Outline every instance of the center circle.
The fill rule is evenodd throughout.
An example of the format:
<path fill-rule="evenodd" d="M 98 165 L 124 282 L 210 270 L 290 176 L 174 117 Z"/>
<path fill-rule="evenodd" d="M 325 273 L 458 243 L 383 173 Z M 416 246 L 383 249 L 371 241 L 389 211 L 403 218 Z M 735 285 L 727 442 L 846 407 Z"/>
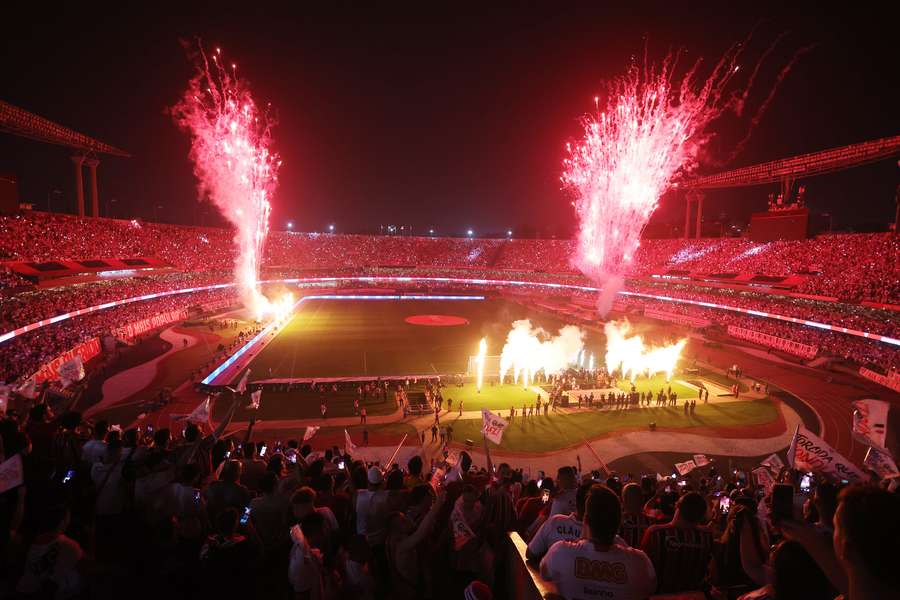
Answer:
<path fill-rule="evenodd" d="M 469 324 L 468 320 L 459 316 L 449 315 L 413 315 L 405 318 L 405 322 L 410 324 L 424 326 L 456 326 Z"/>

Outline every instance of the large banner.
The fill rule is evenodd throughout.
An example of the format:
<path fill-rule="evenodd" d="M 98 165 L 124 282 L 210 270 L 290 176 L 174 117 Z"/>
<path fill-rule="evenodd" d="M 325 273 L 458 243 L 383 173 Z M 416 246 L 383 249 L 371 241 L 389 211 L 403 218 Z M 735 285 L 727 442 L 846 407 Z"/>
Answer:
<path fill-rule="evenodd" d="M 158 314 L 126 325 L 113 330 L 112 333 L 115 337 L 124 341 L 128 341 L 146 332 L 179 320 L 187 319 L 187 309 L 178 309 Z"/>
<path fill-rule="evenodd" d="M 853 408 L 852 435 L 863 444 L 885 448 L 887 422 L 890 406 L 888 402 L 873 399 L 864 399 L 852 403 Z"/>
<path fill-rule="evenodd" d="M 887 375 L 883 375 L 877 372 L 864 367 L 861 367 L 859 371 L 860 375 L 868 379 L 891 389 L 900 393 L 900 372 L 892 371 Z"/>
<path fill-rule="evenodd" d="M 866 480 L 865 474 L 848 460 L 820 438 L 802 426 L 798 426 L 788 452 L 788 461 L 796 470 L 816 472 L 829 476 L 835 479 L 845 480 L 851 483 L 862 482 Z"/>
<path fill-rule="evenodd" d="M 729 325 L 727 329 L 728 334 L 734 337 L 754 342 L 769 347 L 774 348 L 805 359 L 814 359 L 818 352 L 818 347 L 801 343 L 737 326 Z"/>
<path fill-rule="evenodd" d="M 39 383 L 49 380 L 57 380 L 60 378 L 59 373 L 60 366 L 70 361 L 79 355 L 83 364 L 100 353 L 100 342 L 99 338 L 91 338 L 91 339 L 60 355 L 42 367 L 33 376 L 34 383 Z"/>
<path fill-rule="evenodd" d="M 692 327 L 702 328 L 711 325 L 711 321 L 708 319 L 651 308 L 644 308 L 644 316 L 659 320 L 670 322 L 681 325 L 686 325 Z"/>

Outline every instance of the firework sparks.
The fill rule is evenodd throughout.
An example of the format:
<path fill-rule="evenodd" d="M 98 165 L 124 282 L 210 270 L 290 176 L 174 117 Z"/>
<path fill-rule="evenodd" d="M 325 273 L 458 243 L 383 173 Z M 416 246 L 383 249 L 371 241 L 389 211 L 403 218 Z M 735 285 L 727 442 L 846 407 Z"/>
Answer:
<path fill-rule="evenodd" d="M 666 374 L 666 381 L 670 380 L 675 369 L 682 350 L 687 343 L 687 339 L 682 339 L 674 344 L 653 348 L 646 347 L 640 335 L 629 336 L 631 328 L 627 320 L 620 322 L 608 322 L 603 326 L 607 341 L 606 367 L 609 373 L 619 370 L 623 377 L 628 377 L 633 383 L 638 375 L 645 375 L 649 377 L 661 372 Z"/>
<path fill-rule="evenodd" d="M 487 349 L 486 337 L 480 340 L 478 353 L 476 357 L 477 367 L 477 390 L 480 394 L 482 387 L 484 371 L 485 360 Z"/>
<path fill-rule="evenodd" d="M 561 328 L 557 336 L 552 336 L 541 328 L 533 328 L 531 322 L 526 319 L 513 322 L 500 358 L 500 377 L 501 383 L 508 372 L 512 371 L 514 382 L 518 383 L 521 377 L 522 385 L 527 387 L 538 372 L 543 371 L 546 376 L 560 372 L 577 360 L 583 347 L 584 331 L 573 325 L 568 325 Z"/>
<path fill-rule="evenodd" d="M 658 199 L 678 175 L 696 167 L 698 153 L 710 136 L 704 132 L 707 125 L 725 110 L 724 88 L 738 71 L 737 52 L 732 50 L 721 60 L 705 83 L 698 80 L 697 64 L 674 86 L 676 59 L 670 56 L 659 66 L 631 67 L 625 75 L 609 83 L 606 103 L 601 110 L 599 97 L 595 98 L 596 113 L 584 118 L 584 138 L 576 145 L 569 144 L 562 177 L 563 186 L 572 191 L 579 225 L 575 264 L 586 276 L 610 289 L 600 311 L 607 312 L 623 275 L 630 267 L 639 244 L 640 234 L 657 206 Z"/>
<path fill-rule="evenodd" d="M 277 308 L 260 291 L 258 281 L 263 249 L 269 228 L 270 200 L 278 183 L 277 172 L 282 162 L 271 150 L 270 121 L 254 102 L 247 82 L 237 76 L 236 65 L 225 66 L 219 49 L 209 57 L 201 48 L 195 58 L 196 72 L 181 100 L 171 111 L 179 127 L 190 133 L 192 140 L 191 157 L 198 180 L 201 197 L 207 195 L 236 229 L 235 240 L 237 251 L 235 277 L 245 304 L 259 320 Z"/>

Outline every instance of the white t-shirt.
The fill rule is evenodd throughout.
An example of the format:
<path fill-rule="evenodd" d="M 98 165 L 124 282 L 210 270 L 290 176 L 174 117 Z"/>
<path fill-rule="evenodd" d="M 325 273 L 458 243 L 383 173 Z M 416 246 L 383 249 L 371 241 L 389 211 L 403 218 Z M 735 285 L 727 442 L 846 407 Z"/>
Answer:
<path fill-rule="evenodd" d="M 613 545 L 606 551 L 598 551 L 591 540 L 582 539 L 577 541 L 560 541 L 552 546 L 541 562 L 540 567 L 541 576 L 546 580 L 554 582 L 560 594 L 567 600 L 586 600 L 600 598 L 615 600 L 643 600 L 655 592 L 657 583 L 655 571 L 651 562 L 645 553 L 639 550 L 620 545 Z"/>
<path fill-rule="evenodd" d="M 383 544 L 386 533 L 384 519 L 384 511 L 387 498 L 386 492 L 382 490 L 373 491 L 369 490 L 358 490 L 356 501 L 357 524 L 357 534 L 365 535 L 370 544 Z"/>
<path fill-rule="evenodd" d="M 296 593 L 309 592 L 310 600 L 321 600 L 324 595 L 324 586 L 322 578 L 322 567 L 321 556 L 318 550 L 310 548 L 299 525 L 295 525 L 290 529 L 290 534 L 293 544 L 290 554 L 288 573 L 288 580 Z"/>
<path fill-rule="evenodd" d="M 544 522 L 528 544 L 528 555 L 539 558 L 546 554 L 550 547 L 558 541 L 573 541 L 581 538 L 582 530 L 582 522 L 578 520 L 576 514 L 561 514 L 552 516 Z"/>

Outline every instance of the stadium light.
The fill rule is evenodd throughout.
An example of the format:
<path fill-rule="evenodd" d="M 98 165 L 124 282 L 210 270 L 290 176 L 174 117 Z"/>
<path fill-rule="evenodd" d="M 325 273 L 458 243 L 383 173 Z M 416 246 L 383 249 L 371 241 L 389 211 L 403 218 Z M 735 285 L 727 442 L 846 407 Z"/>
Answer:
<path fill-rule="evenodd" d="M 468 229 L 467 234 L 467 235 L 471 237 L 474 233 L 472 229 Z"/>
<path fill-rule="evenodd" d="M 334 224 L 329 224 L 328 228 L 331 233 L 333 233 L 335 228 Z"/>
<path fill-rule="evenodd" d="M 290 230 L 294 229 L 293 228 L 293 223 L 292 221 L 288 221 L 287 224 L 287 228 Z"/>
<path fill-rule="evenodd" d="M 429 234 L 432 235 L 434 234 L 434 229 L 429 229 Z"/>
<path fill-rule="evenodd" d="M 508 230 L 507 232 L 507 236 L 510 237 L 511 237 L 513 232 L 511 231 L 513 230 Z"/>

